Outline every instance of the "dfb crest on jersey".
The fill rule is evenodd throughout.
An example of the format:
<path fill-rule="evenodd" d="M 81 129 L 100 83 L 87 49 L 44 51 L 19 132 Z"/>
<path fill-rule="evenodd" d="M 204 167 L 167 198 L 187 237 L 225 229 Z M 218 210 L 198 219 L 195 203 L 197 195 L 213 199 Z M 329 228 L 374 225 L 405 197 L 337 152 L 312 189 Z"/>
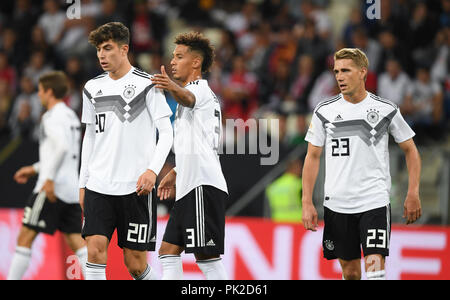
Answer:
<path fill-rule="evenodd" d="M 378 122 L 379 118 L 379 111 L 378 111 L 375 109 L 370 109 L 366 112 L 368 112 L 367 117 L 368 122 L 374 124 Z"/>
<path fill-rule="evenodd" d="M 131 99 L 135 94 L 135 90 L 136 86 L 130 84 L 130 85 L 125 86 L 125 91 L 124 89 L 123 96 L 127 99 Z"/>

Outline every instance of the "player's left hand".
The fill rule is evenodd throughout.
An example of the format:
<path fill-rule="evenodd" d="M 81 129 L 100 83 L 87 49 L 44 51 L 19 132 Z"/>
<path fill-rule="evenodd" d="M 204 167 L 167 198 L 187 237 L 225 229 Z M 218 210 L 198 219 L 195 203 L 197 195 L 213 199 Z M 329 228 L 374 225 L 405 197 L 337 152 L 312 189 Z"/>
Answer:
<path fill-rule="evenodd" d="M 46 197 L 51 203 L 55 203 L 57 199 L 55 194 L 54 191 L 54 184 L 53 180 L 47 179 L 44 184 L 41 190 L 41 191 L 45 192 L 46 196 Z"/>
<path fill-rule="evenodd" d="M 406 220 L 406 224 L 409 224 L 413 223 L 419 219 L 422 214 L 420 199 L 418 194 L 408 194 L 405 201 L 404 206 L 404 211 L 403 216 Z"/>
<path fill-rule="evenodd" d="M 148 195 L 155 185 L 157 176 L 152 170 L 148 169 L 139 177 L 136 187 L 136 192 L 138 196 L 147 195 Z"/>

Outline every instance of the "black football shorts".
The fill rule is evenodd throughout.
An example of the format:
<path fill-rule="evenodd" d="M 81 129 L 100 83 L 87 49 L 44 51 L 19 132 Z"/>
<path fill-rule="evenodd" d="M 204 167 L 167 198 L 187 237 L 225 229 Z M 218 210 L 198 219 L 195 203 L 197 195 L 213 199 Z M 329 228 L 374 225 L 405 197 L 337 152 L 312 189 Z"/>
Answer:
<path fill-rule="evenodd" d="M 324 207 L 324 223 L 325 223 L 323 235 L 323 254 L 326 259 L 334 259 L 339 258 L 345 260 L 351 260 L 361 258 L 361 247 L 364 257 L 373 254 L 379 254 L 384 257 L 389 255 L 389 245 L 391 230 L 391 217 L 390 219 L 391 209 L 389 203 L 388 205 L 361 213 L 349 214 L 338 213 Z"/>
<path fill-rule="evenodd" d="M 82 219 L 81 208 L 79 203 L 70 204 L 66 203 L 59 199 L 52 203 L 46 198 L 45 192 L 32 194 L 28 201 L 24 210 L 24 216 L 22 221 L 23 225 L 36 231 L 48 234 L 52 234 L 57 230 L 58 230 L 64 233 L 81 233 L 81 225 Z"/>
<path fill-rule="evenodd" d="M 154 251 L 156 242 L 156 223 L 157 219 L 156 210 L 156 193 L 154 188 L 151 193 L 145 196 L 138 196 L 136 192 L 127 195 L 119 196 L 107 195 L 95 192 L 85 188 L 84 211 L 84 222 L 82 232 L 83 237 L 94 235 L 102 235 L 106 237 L 110 240 L 115 229 L 117 229 L 118 247 L 142 251 Z"/>
<path fill-rule="evenodd" d="M 228 194 L 212 186 L 204 185 L 194 189 L 182 198 L 176 201 L 170 212 L 170 216 L 165 231 L 163 238 L 165 242 L 184 247 L 186 253 L 202 254 L 207 255 L 219 255 L 224 253 L 225 223 L 225 211 Z"/>

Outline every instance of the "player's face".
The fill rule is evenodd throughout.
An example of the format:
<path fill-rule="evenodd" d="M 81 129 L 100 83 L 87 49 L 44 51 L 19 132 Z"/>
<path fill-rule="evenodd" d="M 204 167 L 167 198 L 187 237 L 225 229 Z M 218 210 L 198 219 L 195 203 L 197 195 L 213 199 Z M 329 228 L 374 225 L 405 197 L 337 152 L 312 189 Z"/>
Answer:
<path fill-rule="evenodd" d="M 367 72 L 365 68 L 360 68 L 350 59 L 340 59 L 335 61 L 334 71 L 337 82 L 341 92 L 344 95 L 353 95 L 362 87 L 364 87 L 364 78 Z"/>
<path fill-rule="evenodd" d="M 171 65 L 173 78 L 180 81 L 185 82 L 186 80 L 193 71 L 193 67 L 195 58 L 196 58 L 190 50 L 189 52 L 189 47 L 185 45 L 177 45 L 173 53 L 173 58 L 170 63 Z"/>
<path fill-rule="evenodd" d="M 109 40 L 97 46 L 97 55 L 100 64 L 103 70 L 109 72 L 114 72 L 119 69 L 122 64 L 127 57 L 128 45 L 120 45 L 113 41 Z"/>
<path fill-rule="evenodd" d="M 49 96 L 51 92 L 49 88 L 46 92 L 44 89 L 41 83 L 39 83 L 38 86 L 38 96 L 40 100 L 42 105 L 45 107 L 47 107 L 48 101 Z"/>

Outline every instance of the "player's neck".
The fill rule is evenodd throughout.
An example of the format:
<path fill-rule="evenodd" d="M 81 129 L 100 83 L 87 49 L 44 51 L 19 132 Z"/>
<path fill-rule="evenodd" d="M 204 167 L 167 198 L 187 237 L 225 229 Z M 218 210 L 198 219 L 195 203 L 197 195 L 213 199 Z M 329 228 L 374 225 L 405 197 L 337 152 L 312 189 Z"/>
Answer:
<path fill-rule="evenodd" d="M 110 71 L 109 74 L 110 78 L 114 80 L 117 80 L 121 78 L 127 74 L 131 69 L 132 67 L 128 60 L 127 61 L 121 64 L 120 67 L 113 71 Z"/>
<path fill-rule="evenodd" d="M 202 79 L 201 72 L 196 72 L 192 73 L 189 77 L 188 75 L 187 79 L 182 82 L 183 86 L 186 86 L 187 84 L 196 80 L 198 80 Z"/>
<path fill-rule="evenodd" d="M 47 106 L 47 110 L 51 110 L 54 106 L 64 101 L 60 100 L 62 99 L 51 98 L 53 99 L 49 99 L 48 102 Z"/>
<path fill-rule="evenodd" d="M 343 98 L 347 101 L 353 104 L 355 104 L 359 103 L 365 99 L 367 97 L 368 93 L 364 88 L 355 92 L 355 93 L 343 95 Z"/>

